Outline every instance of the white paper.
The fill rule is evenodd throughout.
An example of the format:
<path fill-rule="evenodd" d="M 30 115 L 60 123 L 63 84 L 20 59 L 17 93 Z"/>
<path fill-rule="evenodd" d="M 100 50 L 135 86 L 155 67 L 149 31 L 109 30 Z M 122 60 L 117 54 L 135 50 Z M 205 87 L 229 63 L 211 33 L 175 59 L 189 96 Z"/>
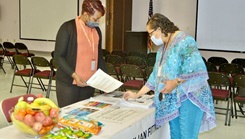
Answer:
<path fill-rule="evenodd" d="M 95 119 L 100 121 L 120 124 L 129 123 L 131 121 L 136 121 L 140 115 L 144 112 L 144 109 L 134 109 L 122 108 L 118 107 L 116 108 L 105 109 L 102 111 L 100 111 L 89 116 L 89 118 Z"/>
<path fill-rule="evenodd" d="M 120 99 L 120 105 L 123 106 L 132 107 L 136 107 L 148 109 L 151 108 L 153 101 L 152 99 L 154 98 L 154 95 L 144 95 L 140 98 L 136 99 L 128 98 L 130 99 L 126 100 L 123 98 Z"/>
<path fill-rule="evenodd" d="M 123 83 L 117 80 L 111 76 L 107 74 L 100 69 L 99 68 L 87 82 L 88 85 L 104 92 L 109 93 L 119 88 Z"/>

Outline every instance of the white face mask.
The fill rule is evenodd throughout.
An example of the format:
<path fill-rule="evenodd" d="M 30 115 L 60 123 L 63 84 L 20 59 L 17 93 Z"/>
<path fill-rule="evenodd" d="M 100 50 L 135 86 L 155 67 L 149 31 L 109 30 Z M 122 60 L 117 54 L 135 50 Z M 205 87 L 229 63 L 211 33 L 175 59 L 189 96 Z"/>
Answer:
<path fill-rule="evenodd" d="M 153 35 L 152 37 L 151 35 L 151 40 L 156 46 L 163 45 L 163 42 L 160 36 L 158 39 L 154 37 L 156 36 L 154 35 Z"/>
<path fill-rule="evenodd" d="M 86 21 L 86 25 L 91 28 L 94 28 L 99 26 L 99 23 L 97 22 L 88 21 L 87 23 Z"/>

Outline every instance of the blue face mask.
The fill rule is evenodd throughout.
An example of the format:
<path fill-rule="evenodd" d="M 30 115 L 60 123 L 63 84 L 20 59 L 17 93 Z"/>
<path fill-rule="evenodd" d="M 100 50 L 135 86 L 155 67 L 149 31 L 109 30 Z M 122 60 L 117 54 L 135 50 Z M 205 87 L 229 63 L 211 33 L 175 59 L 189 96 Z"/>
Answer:
<path fill-rule="evenodd" d="M 99 23 L 97 22 L 88 21 L 87 23 L 86 21 L 86 25 L 91 28 L 94 28 L 99 26 Z"/>
<path fill-rule="evenodd" d="M 156 46 L 163 45 L 163 42 L 160 36 L 158 39 L 154 37 L 156 36 L 154 35 L 153 35 L 152 37 L 151 35 L 151 40 Z"/>

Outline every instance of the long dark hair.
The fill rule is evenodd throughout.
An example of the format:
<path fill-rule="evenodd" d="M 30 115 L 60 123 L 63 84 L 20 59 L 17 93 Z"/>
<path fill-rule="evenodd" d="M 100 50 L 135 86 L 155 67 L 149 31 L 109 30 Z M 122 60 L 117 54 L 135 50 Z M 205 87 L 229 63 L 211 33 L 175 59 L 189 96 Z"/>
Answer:
<path fill-rule="evenodd" d="M 152 29 L 158 29 L 156 28 L 160 27 L 162 33 L 164 33 L 167 38 L 168 34 L 169 33 L 174 33 L 174 32 L 179 30 L 179 28 L 171 21 L 165 16 L 159 13 L 156 13 L 148 20 L 147 25 Z"/>
<path fill-rule="evenodd" d="M 99 0 L 84 0 L 82 6 L 82 15 L 85 11 L 86 12 L 91 15 L 92 15 L 96 12 L 95 11 L 94 9 L 99 10 L 97 11 L 101 12 L 102 16 L 105 14 L 105 10 L 104 6 L 103 6 L 101 1 Z"/>

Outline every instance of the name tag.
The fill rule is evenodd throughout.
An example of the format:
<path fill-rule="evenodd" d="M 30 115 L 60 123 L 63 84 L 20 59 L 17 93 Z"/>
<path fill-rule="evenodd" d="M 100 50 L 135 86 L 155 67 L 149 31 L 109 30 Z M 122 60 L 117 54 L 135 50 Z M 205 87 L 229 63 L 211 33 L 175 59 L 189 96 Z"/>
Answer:
<path fill-rule="evenodd" d="M 95 64 L 96 64 L 95 60 L 92 60 L 91 65 L 91 70 L 95 70 Z"/>
<path fill-rule="evenodd" d="M 158 69 L 157 75 L 158 77 L 161 76 L 162 68 L 162 67 L 161 65 Z"/>

